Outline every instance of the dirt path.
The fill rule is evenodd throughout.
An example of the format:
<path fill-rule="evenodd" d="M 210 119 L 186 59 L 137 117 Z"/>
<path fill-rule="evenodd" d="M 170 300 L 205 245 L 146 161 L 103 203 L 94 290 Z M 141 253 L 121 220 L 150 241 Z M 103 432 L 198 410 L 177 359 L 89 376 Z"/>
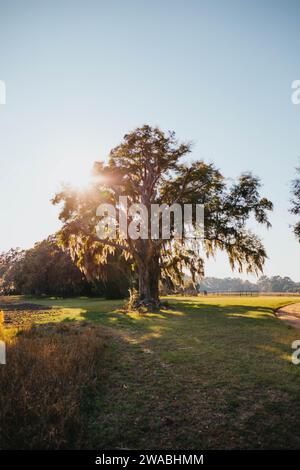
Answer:
<path fill-rule="evenodd" d="M 300 302 L 293 304 L 278 309 L 276 313 L 278 317 L 279 318 L 288 324 L 294 327 L 295 328 L 300 329 Z"/>

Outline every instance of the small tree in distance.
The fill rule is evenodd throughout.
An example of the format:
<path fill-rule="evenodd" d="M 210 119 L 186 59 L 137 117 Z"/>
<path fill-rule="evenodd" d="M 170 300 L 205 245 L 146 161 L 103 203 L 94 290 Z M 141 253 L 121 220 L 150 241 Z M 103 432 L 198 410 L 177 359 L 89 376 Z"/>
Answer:
<path fill-rule="evenodd" d="M 160 307 L 159 290 L 159 279 L 171 286 L 182 284 L 185 272 L 189 271 L 194 281 L 197 275 L 202 276 L 204 272 L 204 256 L 211 257 L 219 250 L 226 251 L 232 269 L 237 267 L 239 271 L 256 272 L 262 271 L 266 253 L 261 240 L 245 226 L 249 218 L 252 214 L 258 223 L 270 226 L 266 212 L 272 210 L 272 203 L 259 195 L 260 180 L 249 173 L 244 173 L 234 183 L 229 186 L 222 174 L 213 164 L 208 164 L 200 160 L 187 164 L 182 161 L 191 151 L 191 145 L 187 143 L 177 143 L 174 132 L 163 133 L 160 129 L 145 125 L 124 136 L 124 141 L 110 152 L 108 163 L 96 162 L 94 166 L 95 181 L 88 191 L 79 192 L 65 186 L 53 199 L 54 204 L 62 203 L 60 218 L 64 225 L 59 234 L 60 244 L 69 250 L 80 269 L 89 277 L 100 276 L 110 253 L 119 252 L 130 262 L 138 277 L 139 293 L 135 306 L 152 310 Z M 129 204 L 143 203 L 151 214 L 151 204 L 205 204 L 204 255 L 200 255 L 199 246 L 192 246 L 184 239 L 176 239 L 172 231 L 169 239 L 131 239 L 111 238 L 99 240 L 96 233 L 97 218 L 96 210 L 100 203 L 110 203 L 117 207 L 119 196 L 127 196 Z"/>
<path fill-rule="evenodd" d="M 292 197 L 293 195 L 291 213 L 295 215 L 300 215 L 300 167 L 299 167 L 295 169 L 297 170 L 296 171 L 299 176 L 293 180 L 292 185 Z M 294 225 L 294 232 L 296 236 L 300 243 L 300 221 Z"/>

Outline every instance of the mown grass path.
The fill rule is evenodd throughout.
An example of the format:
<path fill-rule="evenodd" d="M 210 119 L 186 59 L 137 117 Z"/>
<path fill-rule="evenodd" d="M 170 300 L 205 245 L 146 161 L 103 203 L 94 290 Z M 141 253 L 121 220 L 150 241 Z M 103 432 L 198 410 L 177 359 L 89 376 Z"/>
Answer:
<path fill-rule="evenodd" d="M 291 363 L 291 343 L 300 337 L 300 332 L 280 322 L 273 311 L 298 299 L 279 297 L 200 297 L 169 297 L 170 308 L 155 314 L 124 313 L 121 301 L 105 301 L 97 299 L 35 300 L 40 304 L 53 307 L 61 313 L 48 320 L 59 322 L 91 322 L 102 326 L 106 346 L 105 353 L 105 374 L 90 417 L 90 448 L 187 448 L 191 449 L 230 448 L 300 448 L 299 424 L 300 418 L 300 367 Z"/>

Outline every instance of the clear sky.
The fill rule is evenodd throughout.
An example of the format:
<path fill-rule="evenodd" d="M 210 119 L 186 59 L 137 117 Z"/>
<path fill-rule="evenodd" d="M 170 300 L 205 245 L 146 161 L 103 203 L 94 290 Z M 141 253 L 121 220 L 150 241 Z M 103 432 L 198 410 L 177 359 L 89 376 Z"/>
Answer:
<path fill-rule="evenodd" d="M 265 271 L 267 275 L 288 275 L 300 281 L 300 246 L 294 238 L 290 226 L 294 219 L 289 213 L 289 184 L 300 156 L 300 105 L 293 105 L 290 98 L 292 81 L 300 78 L 300 1 L 274 1 L 129 0 L 123 1 L 59 0 L 0 0 L 0 79 L 5 81 L 7 89 L 7 104 L 0 106 L 0 210 L 1 216 L 0 251 L 16 246 L 27 247 L 58 229 L 57 208 L 51 206 L 50 200 L 63 181 L 81 185 L 86 184 L 93 161 L 106 158 L 110 148 L 118 144 L 125 132 L 146 123 L 177 131 L 178 139 L 194 141 L 193 157 L 213 161 L 227 177 L 235 177 L 242 171 L 251 170 L 263 180 L 263 192 L 276 204 L 271 219 L 273 227 L 270 231 L 258 229 L 265 242 L 269 257 Z M 207 275 L 220 276 L 233 275 L 223 257 L 218 257 L 217 261 L 207 263 Z"/>

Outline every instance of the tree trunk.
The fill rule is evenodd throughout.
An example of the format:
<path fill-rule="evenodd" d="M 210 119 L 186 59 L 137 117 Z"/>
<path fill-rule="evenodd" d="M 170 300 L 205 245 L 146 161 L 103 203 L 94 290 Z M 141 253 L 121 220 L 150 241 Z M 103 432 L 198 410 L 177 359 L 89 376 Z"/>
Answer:
<path fill-rule="evenodd" d="M 160 307 L 159 290 L 159 285 L 160 271 L 159 260 L 158 256 L 153 255 L 148 262 L 143 263 L 138 266 L 139 282 L 139 296 L 135 306 L 140 307 L 144 307 L 150 311 L 158 309 Z"/>

